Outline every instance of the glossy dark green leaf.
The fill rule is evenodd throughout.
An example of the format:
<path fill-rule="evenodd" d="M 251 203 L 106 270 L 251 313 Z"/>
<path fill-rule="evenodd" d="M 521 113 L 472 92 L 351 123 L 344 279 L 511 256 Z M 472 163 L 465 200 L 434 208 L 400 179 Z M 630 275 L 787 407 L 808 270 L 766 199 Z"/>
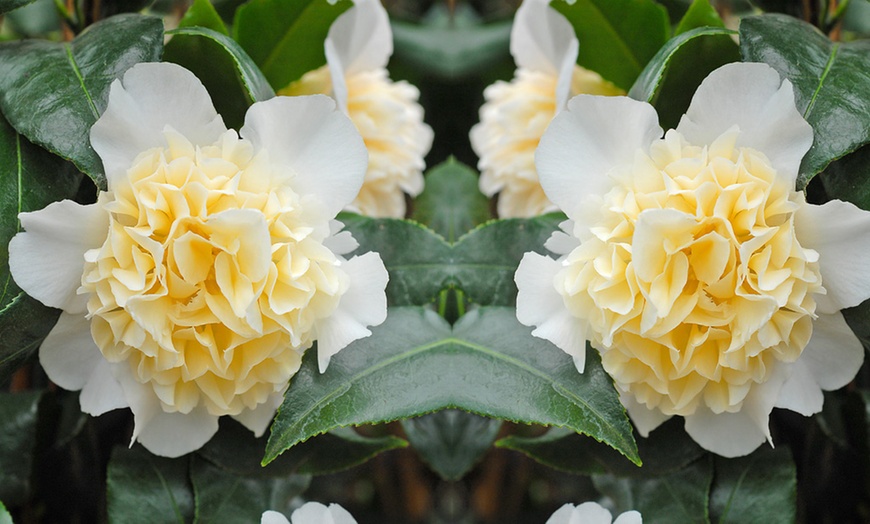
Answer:
<path fill-rule="evenodd" d="M 319 475 L 337 472 L 363 463 L 383 452 L 407 446 L 407 441 L 394 436 L 372 437 L 363 436 L 349 428 L 340 428 L 311 439 L 292 448 L 265 467 L 261 465 L 268 437 L 255 438 L 250 431 L 231 419 L 223 417 L 220 422 L 220 430 L 198 453 L 216 465 L 236 475 L 250 477 L 281 477 L 293 474 L 310 474 Z"/>
<path fill-rule="evenodd" d="M 453 328 L 431 311 L 417 308 L 393 308 L 383 325 L 372 328 L 373 335 L 355 342 L 334 356 L 326 373 L 318 373 L 314 351 L 308 352 L 298 373 L 294 376 L 273 424 L 264 462 L 268 463 L 285 450 L 311 437 L 337 427 L 390 421 L 419 415 L 445 408 L 456 408 L 490 417 L 520 422 L 567 427 L 605 442 L 636 461 L 637 457 L 629 423 L 610 380 L 601 367 L 596 353 L 589 352 L 585 374 L 578 374 L 571 358 L 549 343 L 531 336 L 531 329 L 517 323 L 514 308 L 481 308 L 464 315 Z"/>
<path fill-rule="evenodd" d="M 451 8 L 445 3 L 438 2 L 432 5 L 425 17 L 418 25 L 397 20 L 391 22 L 395 43 L 395 57 L 406 61 L 421 71 L 454 81 L 469 75 L 479 74 L 482 68 L 488 68 L 501 59 L 510 59 L 509 48 L 511 20 L 484 24 L 468 4 L 460 3 Z"/>
<path fill-rule="evenodd" d="M 185 13 L 178 25 L 179 28 L 188 27 L 201 27 L 210 29 L 229 37 L 226 26 L 214 6 L 210 0 L 195 0 Z"/>
<path fill-rule="evenodd" d="M 523 253 L 530 251 L 545 253 L 543 245 L 565 216 L 557 214 L 546 215 L 529 219 L 512 219 L 491 221 L 462 236 L 457 243 L 451 246 L 441 236 L 413 222 L 393 219 L 375 219 L 345 213 L 340 218 L 361 245 L 357 252 L 378 251 L 390 275 L 387 292 L 390 305 L 395 306 L 428 304 L 443 289 L 459 287 L 476 303 L 486 305 L 514 305 L 517 291 L 513 277 Z"/>
<path fill-rule="evenodd" d="M 450 159 L 429 170 L 425 179 L 426 183 L 424 191 L 416 198 L 412 218 L 430 228 L 451 243 L 455 242 L 465 233 L 492 218 L 489 207 L 489 200 L 478 189 L 478 178 L 475 171 L 454 159 Z"/>
<path fill-rule="evenodd" d="M 764 445 L 749 456 L 733 459 L 715 458 L 715 477 L 710 498 L 711 521 L 718 524 L 754 522 L 761 522 L 773 524 L 795 522 L 796 493 L 796 472 L 790 451 L 786 448 L 774 450 Z"/>
<path fill-rule="evenodd" d="M 850 202 L 866 210 L 870 210 L 870 145 L 865 145 L 854 152 L 838 160 L 832 162 L 819 177 L 823 185 L 825 192 L 829 197 Z"/>
<path fill-rule="evenodd" d="M 38 415 L 38 404 L 42 395 L 41 391 L 19 393 L 0 393 L 0 499 L 11 506 L 23 504 L 30 493 L 32 469 L 34 460 L 34 447 Z"/>
<path fill-rule="evenodd" d="M 710 0 L 694 0 L 680 19 L 674 31 L 675 36 L 696 28 L 709 26 L 712 27 L 725 27 L 716 10 L 711 4 Z"/>
<path fill-rule="evenodd" d="M 34 2 L 36 0 L 0 0 L 0 15 L 16 9 Z"/>
<path fill-rule="evenodd" d="M 195 523 L 199 524 L 248 523 L 258 523 L 264 511 L 273 510 L 289 514 L 292 500 L 306 490 L 310 482 L 310 477 L 302 475 L 290 475 L 279 478 L 254 478 L 236 475 L 200 458 L 194 457 L 191 466 L 190 477 L 194 492 L 196 511 Z"/>
<path fill-rule="evenodd" d="M 677 522 L 684 524 L 705 524 L 709 522 L 708 509 L 708 496 L 713 478 L 712 460 L 703 459 L 694 462 L 686 468 L 665 475 L 635 478 L 621 478 L 610 475 L 594 476 L 593 480 L 596 487 L 616 503 L 618 513 L 634 509 L 642 514 L 643 524 L 671 524 Z M 753 518 L 743 522 L 767 522 Z"/>
<path fill-rule="evenodd" d="M 194 511 L 194 501 L 192 489 L 188 480 L 189 466 L 189 457 L 170 459 L 153 455 L 138 444 L 132 448 L 118 447 L 114 449 L 108 466 L 107 493 L 108 518 L 111 523 L 136 524 L 151 524 L 156 522 L 181 524 L 193 521 Z"/>
<path fill-rule="evenodd" d="M 90 145 L 89 130 L 106 106 L 110 84 L 136 63 L 159 60 L 163 49 L 163 21 L 157 17 L 137 15 L 119 15 L 93 25 L 71 42 L 60 43 L 37 40 L 26 40 L 0 45 L 0 108 L 12 126 L 31 141 L 72 162 L 101 188 L 106 189 L 102 163 Z"/>
<path fill-rule="evenodd" d="M 15 283 L 9 270 L 7 246 L 12 237 L 19 231 L 18 212 L 41 209 L 53 201 L 75 196 L 82 175 L 69 163 L 32 144 L 12 129 L 0 114 L 0 383 L 4 382 L 17 365 L 35 349 L 56 321 L 58 312 L 45 306 L 25 295 Z"/>
<path fill-rule="evenodd" d="M 445 480 L 452 481 L 459 480 L 479 462 L 490 448 L 497 435 L 502 424 L 500 420 L 490 419 L 462 411 L 449 409 L 415 418 L 402 420 L 402 426 L 413 448 L 428 465 Z"/>
<path fill-rule="evenodd" d="M 858 447 L 865 449 L 867 435 L 865 421 L 865 412 L 866 408 L 860 392 L 844 388 L 834 391 L 824 391 L 824 402 L 822 411 L 815 416 L 815 420 L 824 435 L 831 441 L 842 448 Z"/>
<path fill-rule="evenodd" d="M 682 419 L 676 418 L 667 422 L 655 430 L 646 438 L 634 435 L 642 465 L 638 467 L 613 449 L 589 437 L 559 428 L 553 428 L 543 435 L 535 437 L 509 436 L 496 441 L 496 447 L 516 450 L 547 466 L 570 473 L 586 475 L 608 473 L 620 476 L 661 476 L 681 469 L 702 456 L 705 452 L 684 432 Z"/>
<path fill-rule="evenodd" d="M 249 106 L 255 102 L 270 99 L 276 95 L 266 79 L 242 48 L 229 37 L 210 29 L 198 27 L 185 27 L 168 32 L 172 37 L 166 48 L 164 59 L 181 65 L 192 71 L 203 83 L 209 92 L 216 109 L 229 127 L 237 129 L 243 124 L 245 114 Z"/>
<path fill-rule="evenodd" d="M 564 0 L 554 0 L 551 5 L 565 16 L 573 26 L 579 42 L 578 64 L 594 71 L 623 89 L 628 90 L 650 60 L 667 40 L 670 35 L 670 30 L 667 12 L 664 7 L 651 0 L 578 0 L 571 2 Z"/>
<path fill-rule="evenodd" d="M 784 15 L 767 15 L 744 18 L 740 26 L 740 47 L 745 61 L 765 62 L 794 84 L 796 107 L 814 129 L 814 144 L 802 160 L 797 186 L 802 190 L 811 178 L 823 170 L 829 163 L 854 151 L 870 141 L 870 98 L 866 95 L 870 90 L 870 41 L 860 41 L 844 43 L 831 41 L 811 25 Z"/>
<path fill-rule="evenodd" d="M 663 129 L 674 128 L 687 108 L 697 87 L 710 72 L 723 64 L 738 60 L 740 56 L 737 46 L 730 37 L 734 32 L 722 27 L 699 27 L 685 31 L 669 40 L 650 61 L 629 92 L 629 96 L 637 100 L 646 101 L 656 107 Z"/>
<path fill-rule="evenodd" d="M 252 0 L 237 9 L 233 29 L 235 38 L 261 69 L 275 90 L 281 89 L 307 72 L 325 64 L 324 42 L 331 24 L 339 15 L 352 6 L 352 1 L 340 0 L 333 5 L 326 0 Z"/>

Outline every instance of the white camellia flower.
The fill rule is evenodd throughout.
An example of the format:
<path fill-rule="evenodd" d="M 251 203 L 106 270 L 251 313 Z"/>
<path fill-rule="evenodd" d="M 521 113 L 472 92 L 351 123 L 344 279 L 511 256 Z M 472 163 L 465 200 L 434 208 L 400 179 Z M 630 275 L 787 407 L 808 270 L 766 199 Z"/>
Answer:
<path fill-rule="evenodd" d="M 498 81 L 484 90 L 485 103 L 480 110 L 480 121 L 470 132 L 471 145 L 479 158 L 478 167 L 481 172 L 479 187 L 484 194 L 490 197 L 498 193 L 498 215 L 503 218 L 534 216 L 557 209 L 541 188 L 534 162 L 534 152 L 545 130 L 557 112 L 563 109 L 569 97 L 576 94 L 619 95 L 625 93 L 595 73 L 577 66 L 578 42 L 572 26 L 563 16 L 549 6 L 549 0 L 525 0 L 516 13 L 511 34 L 510 49 L 518 68 L 511 82 Z"/>
<path fill-rule="evenodd" d="M 595 502 L 586 502 L 576 506 L 569 503 L 564 505 L 558 510 L 547 520 L 546 524 L 642 524 L 642 519 L 641 514 L 636 511 L 628 511 L 621 514 L 614 521 L 612 518 L 612 513 Z"/>
<path fill-rule="evenodd" d="M 527 252 L 515 274 L 518 286 L 517 317 L 525 325 L 536 326 L 533 335 L 549 340 L 573 357 L 582 373 L 587 339 L 600 352 L 605 370 L 612 376 L 633 422 L 644 437 L 672 415 L 684 416 L 686 431 L 704 448 L 727 457 L 746 455 L 771 438 L 767 421 L 774 406 L 808 415 L 821 411 L 824 390 L 838 389 L 852 380 L 863 360 L 863 348 L 838 311 L 870 299 L 870 214 L 842 200 L 812 206 L 795 187 L 800 162 L 813 141 L 813 131 L 795 108 L 793 86 L 765 64 L 737 63 L 716 70 L 701 84 L 679 126 L 663 135 L 652 106 L 623 97 L 578 96 L 553 122 L 542 139 L 535 158 L 545 192 L 570 218 L 545 246 L 560 256 L 558 260 Z"/>
<path fill-rule="evenodd" d="M 357 522 L 350 513 L 338 504 L 333 503 L 328 506 L 315 502 L 307 502 L 292 513 L 290 521 L 281 513 L 274 511 L 268 511 L 264 512 L 261 518 L 261 524 L 357 524 Z"/>
<path fill-rule="evenodd" d="M 357 244 L 333 217 L 356 196 L 366 167 L 366 151 L 357 131 L 327 96 L 279 97 L 252 105 L 240 133 L 226 128 L 203 85 L 187 70 L 169 63 L 138 63 L 111 85 L 107 109 L 91 129 L 91 143 L 102 159 L 109 185 L 94 204 L 82 206 L 67 199 L 19 217 L 24 230 L 9 243 L 10 265 L 14 280 L 31 296 L 64 312 L 40 348 L 39 359 L 51 380 L 68 390 L 80 390 L 81 410 L 94 416 L 129 405 L 136 419 L 133 438 L 157 455 L 178 456 L 202 447 L 217 430 L 219 416 L 230 415 L 260 436 L 268 425 L 305 350 L 317 339 L 320 370 L 325 371 L 331 356 L 385 320 L 387 273 L 377 253 L 343 259 Z"/>
<path fill-rule="evenodd" d="M 339 17 L 331 26 L 325 44 L 327 65 L 308 73 L 278 93 L 283 95 L 331 94 L 358 129 L 369 151 L 369 165 L 362 188 L 348 209 L 370 216 L 402 218 L 406 214 L 405 193 L 415 197 L 424 189 L 424 158 L 431 148 L 433 137 L 432 129 L 423 122 L 424 110 L 418 103 L 419 90 L 405 81 L 394 82 L 389 78 L 386 66 L 393 51 L 392 33 L 387 12 L 378 0 L 355 0 L 355 5 Z"/>

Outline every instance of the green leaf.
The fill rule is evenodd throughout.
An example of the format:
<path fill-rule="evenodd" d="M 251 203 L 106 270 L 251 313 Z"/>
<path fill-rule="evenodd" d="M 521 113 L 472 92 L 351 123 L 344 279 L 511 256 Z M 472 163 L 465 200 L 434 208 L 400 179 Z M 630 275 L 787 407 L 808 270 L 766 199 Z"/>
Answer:
<path fill-rule="evenodd" d="M 239 129 L 243 123 L 248 107 L 255 102 L 271 99 L 275 94 L 268 82 L 254 63 L 241 47 L 229 37 L 210 29 L 197 27 L 186 27 L 167 32 L 173 37 L 166 47 L 164 59 L 181 65 L 193 72 L 203 83 L 208 91 L 217 110 L 229 127 Z"/>
<path fill-rule="evenodd" d="M 511 20 L 483 24 L 474 9 L 465 3 L 458 3 L 453 10 L 445 3 L 438 2 L 432 6 L 418 25 L 394 19 L 392 26 L 395 44 L 395 57 L 413 64 L 415 69 L 447 79 L 454 80 L 477 74 L 483 69 L 490 68 L 501 59 L 510 59 L 509 48 Z"/>
<path fill-rule="evenodd" d="M 814 142 L 801 164 L 797 187 L 802 190 L 810 180 L 832 162 L 870 142 L 870 97 L 865 96 L 870 90 L 870 40 L 845 43 L 833 42 L 809 24 L 784 15 L 765 15 L 744 18 L 740 26 L 740 47 L 745 61 L 766 62 L 794 85 L 797 108 L 814 129 Z"/>
<path fill-rule="evenodd" d="M 391 219 L 376 219 L 344 213 L 339 218 L 361 245 L 357 252 L 378 251 L 390 275 L 386 293 L 391 306 L 420 305 L 429 304 L 442 289 L 459 287 L 477 303 L 485 305 L 514 305 L 517 291 L 513 278 L 517 267 L 525 252 L 532 251 L 544 253 L 543 244 L 564 218 L 561 214 L 546 215 L 529 219 L 494 220 L 482 225 L 463 236 L 452 246 L 432 231 L 411 221 Z"/>
<path fill-rule="evenodd" d="M 277 90 L 300 78 L 303 74 L 326 64 L 324 44 L 329 28 L 334 20 L 353 5 L 349 0 L 339 0 L 333 6 L 326 0 L 252 0 L 237 9 L 233 28 L 235 39 L 261 69 L 272 86 Z"/>
<path fill-rule="evenodd" d="M 252 478 L 236 475 L 195 456 L 192 460 L 190 475 L 195 497 L 196 513 L 195 523 L 199 524 L 214 523 L 258 523 L 264 511 L 273 510 L 289 514 L 292 500 L 306 490 L 310 482 L 310 476 L 290 475 L 279 478 Z"/>
<path fill-rule="evenodd" d="M 609 475 L 595 476 L 593 480 L 596 488 L 616 502 L 618 512 L 635 510 L 641 513 L 644 524 L 670 524 L 675 522 L 690 524 L 709 522 L 708 515 L 708 496 L 713 476 L 712 460 L 698 460 L 685 468 L 663 476 L 635 478 L 620 478 Z M 768 522 L 763 519 L 751 518 L 743 522 Z"/>
<path fill-rule="evenodd" d="M 761 522 L 772 524 L 795 522 L 796 492 L 796 470 L 788 448 L 774 449 L 763 446 L 749 456 L 733 459 L 715 458 L 715 477 L 710 497 L 711 521 L 720 524 L 732 523 Z"/>
<path fill-rule="evenodd" d="M 26 501 L 30 491 L 37 423 L 39 402 L 42 395 L 41 391 L 20 393 L 0 393 L 0 500 L 12 506 L 21 505 Z"/>
<path fill-rule="evenodd" d="M 220 431 L 197 453 L 216 465 L 236 475 L 251 477 L 281 477 L 293 474 L 308 474 L 319 475 L 332 473 L 362 464 L 380 453 L 394 449 L 406 447 L 408 442 L 395 436 L 372 437 L 363 436 L 349 428 L 337 429 L 309 440 L 290 449 L 264 468 L 261 463 L 266 447 L 267 437 L 255 438 L 252 432 L 233 420 L 223 417 L 220 422 Z"/>
<path fill-rule="evenodd" d="M 0 0 L 0 15 L 32 3 L 36 0 Z"/>
<path fill-rule="evenodd" d="M 628 93 L 633 99 L 650 102 L 657 109 L 661 124 L 665 129 L 674 128 L 687 108 L 696 89 L 701 82 L 711 71 L 724 64 L 739 60 L 739 50 L 730 37 L 733 31 L 720 27 L 698 27 L 679 34 L 667 42 L 650 61 Z"/>
<path fill-rule="evenodd" d="M 710 0 L 694 0 L 680 20 L 674 31 L 675 36 L 686 32 L 692 29 L 703 27 L 725 27 L 715 8 L 711 5 Z"/>
<path fill-rule="evenodd" d="M 75 195 L 82 175 L 70 164 L 32 144 L 12 129 L 0 114 L 0 383 L 4 382 L 17 365 L 35 349 L 54 324 L 59 313 L 24 294 L 12 278 L 8 263 L 8 243 L 19 230 L 18 212 L 39 210 L 52 202 Z"/>
<path fill-rule="evenodd" d="M 649 61 L 669 38 L 670 30 L 667 12 L 664 7 L 650 0 L 578 0 L 571 2 L 564 0 L 554 0 L 551 5 L 566 17 L 574 28 L 579 42 L 578 64 L 596 72 L 622 89 L 628 90 Z"/>
<path fill-rule="evenodd" d="M 453 328 L 433 312 L 417 308 L 392 308 L 385 323 L 372 329 L 373 334 L 350 345 L 332 359 L 327 373 L 318 373 L 314 350 L 304 357 L 301 369 L 293 378 L 272 427 L 264 463 L 274 460 L 280 453 L 313 436 L 341 426 L 384 422 L 411 417 L 446 408 L 456 408 L 489 417 L 527 423 L 560 426 L 588 434 L 614 447 L 634 461 L 638 460 L 630 425 L 609 378 L 603 370 L 596 353 L 589 352 L 585 374 L 578 374 L 571 358 L 549 343 L 531 336 L 531 329 L 517 323 L 514 308 L 480 308 L 465 315 Z"/>
<path fill-rule="evenodd" d="M 0 108 L 12 126 L 31 141 L 72 162 L 102 189 L 107 189 L 101 160 L 91 147 L 89 137 L 90 128 L 106 107 L 110 84 L 136 63 L 159 60 L 163 49 L 163 21 L 158 17 L 137 15 L 119 15 L 93 25 L 71 42 L 65 43 L 31 40 L 6 43 L 0 46 Z"/>
<path fill-rule="evenodd" d="M 848 201 L 866 210 L 870 210 L 870 145 L 866 145 L 838 160 L 832 162 L 819 177 L 823 185 L 825 192 L 830 198 Z"/>
<path fill-rule="evenodd" d="M 427 226 L 452 243 L 470 230 L 492 218 L 489 207 L 489 200 L 478 190 L 478 178 L 475 171 L 452 158 L 433 168 L 427 173 L 425 189 L 415 200 L 413 219 Z"/>
<path fill-rule="evenodd" d="M 188 480 L 189 461 L 187 457 L 168 459 L 152 455 L 140 445 L 136 445 L 132 448 L 116 447 L 113 451 L 108 467 L 107 492 L 107 501 L 109 522 L 125 524 L 178 523 L 192 522 L 194 513 L 194 502 L 192 490 Z"/>
<path fill-rule="evenodd" d="M 185 13 L 178 25 L 179 28 L 192 27 L 201 27 L 213 30 L 228 37 L 229 35 L 226 26 L 210 0 L 195 0 Z"/>
<path fill-rule="evenodd" d="M 589 437 L 559 428 L 550 429 L 547 433 L 536 437 L 508 436 L 497 441 L 496 446 L 521 452 L 544 465 L 569 473 L 587 475 L 608 473 L 620 476 L 659 476 L 679 470 L 701 457 L 705 452 L 684 432 L 682 419 L 671 419 L 655 430 L 646 438 L 635 435 L 639 456 L 642 461 L 642 467 L 638 467 L 613 449 L 600 443 Z"/>
<path fill-rule="evenodd" d="M 502 425 L 502 421 L 487 418 L 456 410 L 445 410 L 400 422 L 413 448 L 428 465 L 446 481 L 458 481 L 479 462 L 490 448 Z"/>

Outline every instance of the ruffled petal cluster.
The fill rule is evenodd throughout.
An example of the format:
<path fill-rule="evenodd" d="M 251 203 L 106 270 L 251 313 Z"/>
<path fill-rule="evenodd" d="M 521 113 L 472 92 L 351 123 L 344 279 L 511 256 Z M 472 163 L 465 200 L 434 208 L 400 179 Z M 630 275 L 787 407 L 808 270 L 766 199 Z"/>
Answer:
<path fill-rule="evenodd" d="M 687 431 L 702 447 L 728 457 L 748 454 L 769 437 L 768 418 L 773 406 L 788 408 L 807 415 L 822 410 L 822 390 L 839 388 L 853 378 L 864 357 L 862 347 L 838 311 L 870 298 L 870 281 L 864 240 L 870 240 L 870 214 L 840 200 L 813 206 L 794 188 L 800 160 L 812 143 L 812 130 L 795 108 L 792 85 L 764 64 L 731 64 L 715 71 L 703 82 L 679 126 L 663 135 L 651 106 L 624 98 L 574 97 L 545 133 L 538 150 L 537 165 L 545 192 L 570 218 L 546 245 L 559 259 L 527 253 L 515 275 L 519 289 L 518 319 L 573 356 L 582 373 L 587 340 L 601 353 L 604 369 L 611 375 L 634 422 L 643 436 L 674 414 L 685 417 Z"/>
<path fill-rule="evenodd" d="M 386 270 L 376 253 L 344 259 L 357 245 L 332 217 L 354 197 L 362 181 L 367 156 L 358 132 L 328 97 L 280 97 L 251 106 L 240 133 L 225 128 L 202 85 L 190 72 L 171 64 L 137 64 L 111 86 L 108 107 L 91 131 L 92 144 L 104 162 L 109 186 L 96 203 L 84 207 L 66 200 L 20 217 L 25 230 L 10 242 L 10 265 L 15 279 L 27 293 L 65 312 L 40 349 L 40 359 L 50 378 L 64 388 L 81 389 L 82 410 L 95 415 L 129 405 L 135 416 L 134 438 L 159 455 L 176 456 L 197 449 L 216 431 L 218 416 L 232 415 L 259 435 L 263 433 L 306 349 L 317 339 L 320 368 L 324 372 L 331 356 L 386 318 Z M 74 218 L 82 233 L 64 238 L 64 248 L 56 250 L 56 238 Z M 45 289 L 46 272 L 60 277 L 54 289 Z M 50 255 L 41 267 L 33 261 Z"/>
<path fill-rule="evenodd" d="M 292 513 L 290 521 L 282 514 L 275 511 L 268 511 L 264 512 L 261 518 L 261 524 L 357 524 L 357 522 L 350 513 L 341 506 L 337 504 L 333 503 L 326 506 L 317 502 L 307 502 Z"/>
<path fill-rule="evenodd" d="M 575 506 L 569 503 L 564 505 L 551 516 L 546 522 L 546 524 L 642 524 L 642 518 L 640 513 L 636 511 L 628 511 L 621 514 L 614 520 L 610 511 L 594 502 L 586 502 Z"/>
<path fill-rule="evenodd" d="M 578 41 L 569 22 L 543 0 L 526 0 L 517 11 L 511 33 L 511 51 L 518 67 L 511 82 L 498 81 L 484 90 L 485 103 L 480 110 L 480 121 L 470 132 L 471 145 L 479 158 L 478 167 L 481 172 L 479 183 L 481 191 L 488 196 L 498 195 L 498 213 L 501 218 L 533 216 L 558 209 L 549 200 L 541 187 L 534 163 L 534 152 L 546 128 L 570 96 L 581 94 L 618 95 L 625 93 L 595 73 L 576 65 Z"/>
<path fill-rule="evenodd" d="M 394 82 L 389 77 L 386 66 L 393 49 L 388 15 L 379 0 L 357 0 L 356 5 L 340 16 L 331 27 L 324 47 L 328 64 L 307 74 L 279 92 L 285 95 L 326 94 L 333 96 L 361 134 L 369 153 L 369 165 L 359 194 L 348 208 L 368 216 L 402 218 L 406 212 L 405 194 L 415 196 L 423 192 L 425 159 L 434 139 L 432 129 L 423 122 L 424 112 L 418 101 L 420 93 L 416 87 L 405 81 Z"/>

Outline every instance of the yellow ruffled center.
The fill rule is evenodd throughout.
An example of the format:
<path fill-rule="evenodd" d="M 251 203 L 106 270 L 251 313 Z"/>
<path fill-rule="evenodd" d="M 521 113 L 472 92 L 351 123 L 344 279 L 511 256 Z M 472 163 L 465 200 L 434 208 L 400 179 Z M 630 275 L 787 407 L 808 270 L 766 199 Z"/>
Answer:
<path fill-rule="evenodd" d="M 271 164 L 265 151 L 255 155 L 250 144 L 230 130 L 213 146 L 197 147 L 169 128 L 164 132 L 169 147 L 151 149 L 138 155 L 125 179 L 113 184 L 113 192 L 102 195 L 100 201 L 110 216 L 110 226 L 105 244 L 87 253 L 82 289 L 90 294 L 88 305 L 93 338 L 109 362 L 128 362 L 137 380 L 152 387 L 165 411 L 186 413 L 201 404 L 213 415 L 237 414 L 266 401 L 270 395 L 281 391 L 299 368 L 302 353 L 313 343 L 316 321 L 332 313 L 349 284 L 336 256 L 322 244 L 328 233 L 328 220 L 320 215 L 316 201 L 292 191 L 293 172 L 282 172 Z"/>
<path fill-rule="evenodd" d="M 794 230 L 794 214 L 804 200 L 757 150 L 734 147 L 738 132 L 732 129 L 708 147 L 691 146 L 674 130 L 652 145 L 647 153 L 638 152 L 633 163 L 611 174 L 618 183 L 599 201 L 591 202 L 586 231 L 574 231 L 583 243 L 567 256 L 554 282 L 572 314 L 588 322 L 590 341 L 601 353 L 604 367 L 622 389 L 633 394 L 640 403 L 669 415 L 690 415 L 702 404 L 716 413 L 738 411 L 751 388 L 767 379 L 778 362 L 795 362 L 810 339 L 815 308 L 814 293 L 823 293 L 817 252 L 800 246 Z"/>

